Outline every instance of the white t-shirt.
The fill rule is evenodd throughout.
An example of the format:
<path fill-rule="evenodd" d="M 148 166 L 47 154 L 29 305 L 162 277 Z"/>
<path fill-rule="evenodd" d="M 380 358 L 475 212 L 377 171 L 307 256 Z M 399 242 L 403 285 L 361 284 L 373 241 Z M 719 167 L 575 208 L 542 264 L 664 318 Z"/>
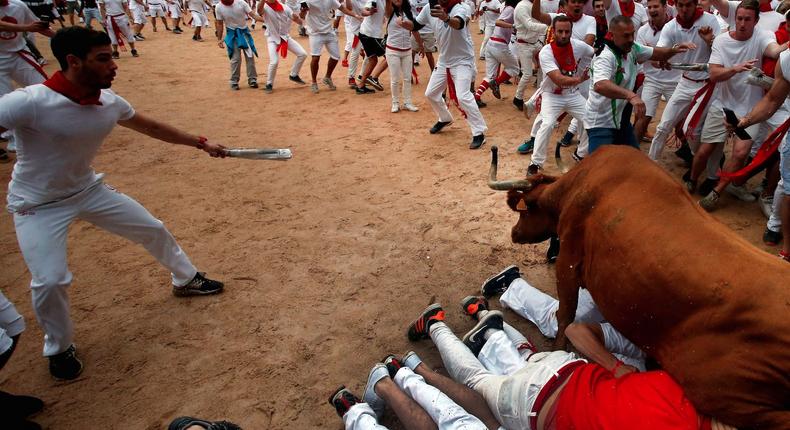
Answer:
<path fill-rule="evenodd" d="M 0 126 L 14 131 L 17 148 L 17 161 L 14 166 L 7 199 L 9 210 L 16 211 L 64 199 L 77 193 L 100 181 L 102 176 L 94 171 L 91 164 L 104 139 L 113 129 L 118 121 L 130 119 L 136 113 L 128 102 L 110 90 L 101 90 L 100 105 L 82 106 L 40 83 L 14 91 L 0 98 Z"/>
<path fill-rule="evenodd" d="M 678 83 L 682 75 L 682 71 L 678 70 L 666 70 L 655 67 L 649 61 L 643 64 L 643 71 L 646 78 L 661 84 L 669 85 Z M 656 47 L 661 36 L 663 29 L 656 31 L 649 23 L 642 26 L 637 33 L 636 42 L 643 46 Z M 664 25 L 665 29 L 668 23 Z"/>
<path fill-rule="evenodd" d="M 557 13 L 559 9 L 559 0 L 537 0 L 540 1 L 541 7 L 541 11 L 545 13 Z"/>
<path fill-rule="evenodd" d="M 527 41 L 531 41 L 544 40 L 547 28 L 547 26 L 531 17 L 532 2 L 528 0 L 521 0 L 516 6 L 514 10 L 514 25 L 516 29 L 517 38 Z"/>
<path fill-rule="evenodd" d="M 135 0 L 129 0 L 128 5 L 129 9 L 132 10 L 144 10 L 144 5 L 142 4 L 137 3 Z"/>
<path fill-rule="evenodd" d="M 346 32 L 351 34 L 358 35 L 362 21 L 355 17 L 344 13 L 344 24 Z M 361 0 L 350 0 L 351 5 L 354 12 L 360 15 L 363 7 Z"/>
<path fill-rule="evenodd" d="M 286 5 L 282 5 L 283 10 L 278 12 L 271 8 L 268 3 L 264 2 L 263 11 L 263 17 L 267 27 L 266 30 L 266 34 L 269 42 L 277 43 L 279 44 L 281 40 L 288 40 L 293 13 L 290 7 Z"/>
<path fill-rule="evenodd" d="M 589 35 L 596 36 L 596 22 L 594 17 L 587 15 L 583 15 L 577 22 L 572 22 L 572 33 L 571 38 L 582 41 Z M 561 15 L 567 15 L 563 13 L 559 14 L 555 13 L 548 13 L 552 21 L 553 21 L 556 16 Z"/>
<path fill-rule="evenodd" d="M 638 3 L 635 3 L 634 12 L 631 18 L 634 24 L 635 30 L 637 30 L 648 21 L 648 15 L 645 7 Z M 622 15 L 622 12 L 618 0 L 612 0 L 609 8 L 605 12 L 605 17 L 607 22 L 611 22 L 612 19 L 617 16 Z"/>
<path fill-rule="evenodd" d="M 575 77 L 581 76 L 590 64 L 594 53 L 594 49 L 586 43 L 571 38 L 570 43 L 571 43 L 576 63 L 576 69 L 572 76 Z M 553 52 L 550 43 L 541 48 L 538 57 L 542 71 L 546 75 L 555 70 L 559 70 L 559 66 Z M 544 79 L 543 89 L 547 92 L 553 92 L 559 88 L 547 75 Z M 569 89 L 578 87 L 565 87 Z"/>
<path fill-rule="evenodd" d="M 235 0 L 230 6 L 220 3 L 215 7 L 215 16 L 217 20 L 223 21 L 226 27 L 232 29 L 242 29 L 247 27 L 248 14 L 252 11 L 251 7 L 244 0 Z"/>
<path fill-rule="evenodd" d="M 497 19 L 500 13 L 499 10 L 501 9 L 502 5 L 499 0 L 483 0 L 479 3 L 478 10 L 482 12 L 484 6 L 488 9 L 482 13 L 482 18 L 485 26 L 494 26 Z"/>
<path fill-rule="evenodd" d="M 415 0 L 410 2 L 412 9 L 412 15 L 416 18 L 421 12 L 423 8 L 430 8 L 428 0 Z M 419 30 L 419 34 L 430 34 L 433 32 L 428 28 L 424 27 Z"/>
<path fill-rule="evenodd" d="M 24 3 L 19 0 L 9 0 L 9 5 L 0 8 L 0 18 L 2 21 L 13 22 L 20 24 L 28 24 L 39 20 L 35 15 Z M 7 57 L 19 51 L 26 49 L 26 45 L 22 32 L 0 32 L 0 57 Z"/>
<path fill-rule="evenodd" d="M 505 40 L 505 44 L 509 43 L 513 33 L 512 28 L 508 28 L 497 26 L 495 26 L 492 37 L 499 39 Z M 499 15 L 498 19 L 508 23 L 513 24 L 514 20 L 514 8 L 503 4 L 501 7 L 503 9 Z"/>
<path fill-rule="evenodd" d="M 623 88 L 633 90 L 638 70 L 638 64 L 649 60 L 653 53 L 653 48 L 645 47 L 635 43 L 626 57 L 618 59 L 610 47 L 605 46 L 600 54 L 592 60 L 591 75 L 591 86 L 585 112 L 584 122 L 585 128 L 621 128 L 621 122 L 623 111 L 627 103 L 625 99 L 612 99 L 597 93 L 594 89 L 595 83 L 605 80 L 609 80 Z M 618 68 L 622 70 L 622 78 L 618 84 L 616 76 Z"/>
<path fill-rule="evenodd" d="M 332 23 L 333 18 L 332 14 L 332 10 L 340 7 L 341 3 L 337 0 L 306 0 L 308 7 L 308 12 L 305 19 L 305 25 L 309 34 L 332 34 L 334 30 Z"/>
<path fill-rule="evenodd" d="M 662 29 L 658 43 L 654 46 L 661 47 L 671 47 L 676 44 L 687 42 L 693 42 L 698 48 L 677 54 L 672 57 L 672 62 L 683 63 L 708 63 L 711 51 L 708 45 L 699 34 L 699 29 L 706 27 L 710 27 L 715 35 L 719 35 L 720 31 L 716 17 L 712 14 L 705 12 L 700 18 L 693 23 L 690 29 L 685 29 L 674 19 L 668 22 Z M 697 80 L 707 79 L 709 75 L 708 72 L 686 72 L 682 74 L 690 79 Z"/>
<path fill-rule="evenodd" d="M 386 46 L 401 49 L 411 49 L 411 32 L 397 24 L 398 15 L 394 13 L 387 25 L 387 33 Z M 403 19 L 408 19 L 405 14 L 401 14 Z"/>
<path fill-rule="evenodd" d="M 709 63 L 729 67 L 753 59 L 757 59 L 756 68 L 760 68 L 765 50 L 772 43 L 776 42 L 774 34 L 765 30 L 755 28 L 752 37 L 745 41 L 738 41 L 732 38 L 729 32 L 723 33 L 716 37 L 713 44 Z M 716 101 L 713 106 L 723 106 L 732 109 L 739 117 L 747 114 L 762 97 L 764 93 L 760 87 L 747 84 L 746 80 L 750 73 L 746 72 L 742 72 L 725 81 L 716 83 L 714 95 Z"/>
<path fill-rule="evenodd" d="M 365 17 L 362 21 L 359 32 L 367 36 L 374 38 L 383 38 L 384 31 L 383 30 L 385 14 L 385 5 L 382 0 L 378 0 L 377 3 L 376 13 Z M 371 7 L 371 2 L 367 2 L 363 7 Z"/>
<path fill-rule="evenodd" d="M 471 9 L 466 4 L 460 3 L 454 6 L 448 15 L 451 17 L 458 17 L 467 23 L 462 29 L 458 30 L 454 29 L 440 19 L 430 16 L 430 7 L 424 7 L 418 16 L 415 18 L 417 22 L 429 29 L 434 33 L 437 41 L 439 56 L 437 67 L 442 68 L 449 68 L 464 65 L 475 67 L 475 52 L 470 33 L 468 29 L 468 22 L 471 16 Z"/>
<path fill-rule="evenodd" d="M 785 21 L 784 16 L 774 10 L 767 12 L 760 12 L 758 21 L 755 27 L 773 32 L 777 31 L 780 24 Z M 736 14 L 737 8 L 741 1 L 728 1 L 728 16 L 723 20 L 729 25 L 729 29 L 735 30 Z"/>

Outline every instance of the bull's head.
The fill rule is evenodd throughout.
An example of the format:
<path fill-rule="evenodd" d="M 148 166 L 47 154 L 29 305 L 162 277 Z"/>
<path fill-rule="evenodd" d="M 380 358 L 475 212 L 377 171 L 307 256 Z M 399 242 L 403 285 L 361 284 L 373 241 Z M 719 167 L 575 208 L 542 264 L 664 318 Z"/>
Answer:
<path fill-rule="evenodd" d="M 556 218 L 544 208 L 538 204 L 538 199 L 545 189 L 545 185 L 556 180 L 552 177 L 541 175 L 536 175 L 520 180 L 506 180 L 500 181 L 496 180 L 497 170 L 498 147 L 492 146 L 492 160 L 489 173 L 489 187 L 495 190 L 508 191 L 507 204 L 513 210 L 519 213 L 519 219 L 516 225 L 512 228 L 511 236 L 513 243 L 538 243 L 546 240 L 556 233 Z"/>

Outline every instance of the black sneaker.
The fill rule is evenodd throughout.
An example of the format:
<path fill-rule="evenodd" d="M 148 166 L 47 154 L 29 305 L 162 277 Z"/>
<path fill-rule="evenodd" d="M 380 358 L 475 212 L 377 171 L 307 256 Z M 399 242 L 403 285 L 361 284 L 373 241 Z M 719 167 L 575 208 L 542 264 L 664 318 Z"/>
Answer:
<path fill-rule="evenodd" d="M 470 349 L 475 356 L 479 354 L 486 341 L 485 336 L 486 330 L 491 329 L 503 330 L 503 314 L 499 311 L 488 311 L 479 321 L 476 326 L 469 331 L 462 339 L 463 343 Z"/>
<path fill-rule="evenodd" d="M 138 51 L 135 49 L 133 49 L 130 51 L 132 56 L 135 57 L 139 57 Z"/>
<path fill-rule="evenodd" d="M 172 31 L 176 34 L 182 34 L 183 32 L 181 28 L 179 27 L 177 27 Z"/>
<path fill-rule="evenodd" d="M 585 158 L 578 154 L 577 148 L 572 154 L 572 159 L 579 163 Z"/>
<path fill-rule="evenodd" d="M 444 128 L 452 123 L 452 121 L 445 122 L 439 121 L 429 130 L 430 134 L 436 134 L 438 133 Z"/>
<path fill-rule="evenodd" d="M 674 152 L 674 154 L 685 162 L 687 166 L 691 166 L 694 157 L 687 143 L 683 143 L 679 149 Z"/>
<path fill-rule="evenodd" d="M 266 84 L 263 90 L 267 93 L 271 93 L 273 92 L 273 88 L 272 84 Z"/>
<path fill-rule="evenodd" d="M 204 276 L 206 272 L 198 272 L 192 280 L 187 284 L 181 287 L 173 286 L 173 294 L 178 297 L 216 294 L 221 292 L 225 285 L 221 282 L 209 279 Z"/>
<path fill-rule="evenodd" d="M 72 380 L 77 378 L 83 371 L 83 365 L 76 355 L 76 349 L 74 345 L 71 345 L 66 351 L 49 357 L 49 369 L 51 374 L 55 379 L 64 380 Z"/>
<path fill-rule="evenodd" d="M 113 59 L 119 59 L 120 57 L 119 52 L 117 51 L 113 51 L 111 55 Z"/>
<path fill-rule="evenodd" d="M 524 107 L 524 103 L 523 99 L 519 99 L 514 97 L 512 102 L 513 104 L 519 111 L 523 111 Z"/>
<path fill-rule="evenodd" d="M 357 94 L 367 94 L 374 93 L 377 92 L 373 89 L 369 88 L 366 86 L 358 86 L 355 91 L 356 91 Z"/>
<path fill-rule="evenodd" d="M 193 426 L 197 426 L 207 430 L 243 430 L 237 425 L 227 421 L 210 421 L 186 416 L 180 417 L 173 420 L 168 427 L 168 430 L 185 430 Z"/>
<path fill-rule="evenodd" d="M 718 184 L 718 179 L 714 179 L 706 178 L 697 188 L 697 192 L 699 195 L 706 196 L 712 191 L 713 191 Z"/>
<path fill-rule="evenodd" d="M 563 147 L 568 147 L 572 145 L 572 140 L 574 136 L 574 134 L 569 132 L 566 132 L 565 134 L 558 143 Z"/>
<path fill-rule="evenodd" d="M 259 88 L 259 86 L 257 82 L 252 82 L 248 83 L 250 87 L 251 88 L 255 89 Z"/>
<path fill-rule="evenodd" d="M 416 341 L 422 339 L 426 339 L 430 337 L 429 332 L 430 326 L 435 322 L 444 321 L 445 314 L 440 304 L 434 303 L 423 310 L 420 316 L 410 324 L 407 333 L 408 339 L 411 341 Z"/>
<path fill-rule="evenodd" d="M 518 267 L 515 264 L 507 267 L 500 272 L 486 280 L 481 287 L 481 292 L 485 298 L 491 297 L 495 295 L 504 293 L 510 285 L 513 280 L 521 277 Z"/>
<path fill-rule="evenodd" d="M 470 149 L 478 149 L 483 145 L 485 144 L 486 140 L 484 134 L 479 134 L 481 135 L 474 136 L 469 146 Z"/>
<path fill-rule="evenodd" d="M 766 245 L 771 246 L 775 246 L 782 242 L 783 237 L 781 232 L 775 232 L 767 228 L 766 229 L 763 236 L 763 240 Z"/>
<path fill-rule="evenodd" d="M 526 140 L 517 148 L 517 152 L 520 154 L 529 154 L 533 152 L 534 148 L 534 143 L 535 139 L 534 137 L 530 137 L 530 138 Z"/>
<path fill-rule="evenodd" d="M 147 39 L 140 33 L 138 33 L 134 35 L 134 38 L 140 41 L 143 41 Z"/>
<path fill-rule="evenodd" d="M 371 77 L 366 78 L 366 83 L 369 84 L 379 91 L 383 91 L 384 90 L 383 86 L 377 78 Z"/>
<path fill-rule="evenodd" d="M 329 404 L 335 407 L 338 416 L 343 417 L 353 405 L 361 402 L 359 398 L 353 394 L 344 386 L 340 386 L 329 398 Z"/>
<path fill-rule="evenodd" d="M 478 320 L 478 313 L 483 310 L 489 310 L 488 301 L 484 297 L 480 296 L 467 296 L 462 300 L 461 305 L 463 312 L 474 320 Z"/>
<path fill-rule="evenodd" d="M 532 163 L 528 166 L 527 171 L 527 176 L 532 176 L 537 175 L 540 170 L 541 170 L 541 166 Z"/>
<path fill-rule="evenodd" d="M 301 79 L 298 75 L 289 75 L 289 80 L 296 83 L 303 85 L 306 85 L 306 82 Z"/>
<path fill-rule="evenodd" d="M 231 84 L 230 87 L 230 89 L 234 91 L 238 91 L 240 88 L 238 84 Z"/>
<path fill-rule="evenodd" d="M 696 182 L 691 180 L 691 172 L 692 171 L 688 170 L 682 175 L 682 180 L 686 186 L 687 189 L 690 194 L 694 193 L 696 189 Z"/>
<path fill-rule="evenodd" d="M 499 84 L 495 81 L 491 81 L 489 85 L 490 88 L 494 97 L 498 99 L 501 99 L 501 95 L 500 88 Z"/>
<path fill-rule="evenodd" d="M 395 355 L 389 354 L 391 355 L 386 356 L 382 361 L 386 367 L 388 371 L 390 377 L 394 379 L 399 369 L 405 366 Z"/>
<path fill-rule="evenodd" d="M 484 102 L 479 98 L 475 98 L 475 101 L 478 108 L 484 108 L 488 105 Z"/>
<path fill-rule="evenodd" d="M 40 399 L 32 396 L 16 395 L 0 391 L 0 416 L 7 418 L 25 418 L 39 412 L 43 409 L 44 405 L 43 401 Z"/>
<path fill-rule="evenodd" d="M 558 236 L 552 236 L 550 239 L 549 247 L 546 255 L 548 264 L 552 264 L 555 263 L 557 258 L 560 251 L 560 242 Z"/>

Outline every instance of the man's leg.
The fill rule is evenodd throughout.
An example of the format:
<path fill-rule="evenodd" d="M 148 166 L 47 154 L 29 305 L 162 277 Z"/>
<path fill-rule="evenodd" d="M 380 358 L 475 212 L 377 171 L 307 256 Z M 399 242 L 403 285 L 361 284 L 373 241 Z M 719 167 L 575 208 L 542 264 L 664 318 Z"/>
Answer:
<path fill-rule="evenodd" d="M 519 315 L 535 324 L 544 336 L 551 338 L 555 338 L 557 333 L 558 325 L 557 327 L 556 312 L 560 303 L 556 299 L 532 286 L 525 279 L 519 278 L 514 280 L 500 298 L 500 303 L 503 308 L 509 308 Z"/>
<path fill-rule="evenodd" d="M 696 93 L 702 85 L 701 83 L 696 83 L 682 77 L 672 96 L 668 100 L 666 105 L 663 111 L 648 153 L 649 157 L 654 160 L 657 160 L 664 148 L 666 141 L 674 132 L 674 128 Z"/>
<path fill-rule="evenodd" d="M 565 110 L 565 102 L 566 96 L 544 93 L 541 109 L 542 122 L 535 139 L 535 144 L 530 165 L 534 165 L 542 169 L 547 157 L 550 136 L 553 130 L 553 126 L 556 122 L 558 118 Z M 533 173 L 537 173 L 536 169 Z"/>
<path fill-rule="evenodd" d="M 488 130 L 484 119 L 478 108 L 473 95 L 470 90 L 470 85 L 473 81 L 474 77 L 474 69 L 470 66 L 456 66 L 450 70 L 454 84 L 460 107 L 466 114 L 466 120 L 470 127 L 473 136 L 483 135 Z"/>
<path fill-rule="evenodd" d="M 387 430 L 387 428 L 379 424 L 378 423 L 375 413 L 369 405 L 363 402 L 358 402 L 351 406 L 348 410 L 342 417 L 345 428 L 345 430 Z M 203 430 L 201 427 L 199 430 Z"/>
<path fill-rule="evenodd" d="M 307 54 L 304 49 L 296 40 L 289 38 L 288 43 L 288 50 L 297 56 L 296 60 L 295 60 L 290 72 L 290 77 L 298 77 L 302 66 L 306 58 L 307 58 Z"/>
<path fill-rule="evenodd" d="M 348 75 L 349 83 L 351 83 L 351 79 L 356 80 L 356 74 L 358 67 L 358 62 L 360 55 L 361 48 L 361 44 L 356 36 L 355 40 L 356 45 L 352 44 L 349 56 L 349 64 Z"/>
<path fill-rule="evenodd" d="M 780 162 L 781 182 L 781 189 L 784 195 L 781 201 L 780 212 L 782 223 L 783 241 L 784 241 L 782 249 L 783 258 L 790 261 L 790 143 L 786 140 L 783 144 L 780 154 L 781 158 Z"/>
<path fill-rule="evenodd" d="M 14 305 L 0 291 L 0 369 L 2 369 L 14 351 L 18 341 L 17 340 L 26 327 L 24 319 L 21 314 L 17 311 Z"/>
<path fill-rule="evenodd" d="M 374 389 L 377 395 L 385 401 L 393 410 L 405 428 L 409 429 L 428 430 L 437 429 L 436 425 L 426 411 L 417 403 L 404 393 L 388 376 L 379 380 L 375 385 Z"/>
<path fill-rule="evenodd" d="M 230 59 L 230 87 L 237 90 L 239 82 L 240 77 L 241 57 L 243 54 L 240 48 L 234 47 L 232 55 Z"/>
<path fill-rule="evenodd" d="M 732 173 L 743 167 L 744 163 L 750 152 L 753 142 L 752 140 L 743 140 L 735 138 L 730 156 L 726 161 L 722 169 L 725 172 Z M 731 181 L 727 178 L 721 177 L 718 184 L 714 189 L 717 193 L 721 194 Z"/>
<path fill-rule="evenodd" d="M 313 84 L 317 84 L 317 76 L 319 68 L 319 66 L 320 56 L 313 55 L 311 59 L 310 70 L 311 68 L 311 76 L 312 82 Z"/>
<path fill-rule="evenodd" d="M 495 374 L 506 376 L 511 375 L 525 367 L 525 360 L 531 353 L 524 357 L 522 355 L 504 330 L 490 330 L 485 333 L 486 339 L 485 343 L 478 354 L 478 358 L 485 368 Z"/>
<path fill-rule="evenodd" d="M 273 85 L 276 74 L 277 69 L 280 59 L 279 55 L 277 51 L 278 44 L 270 41 L 267 44 L 269 56 L 269 63 L 267 71 L 267 78 L 266 85 Z"/>
<path fill-rule="evenodd" d="M 615 136 L 616 129 L 604 128 L 591 128 L 587 130 L 589 138 L 589 154 L 591 154 L 601 146 L 614 144 Z"/>
<path fill-rule="evenodd" d="M 327 72 L 324 79 L 331 79 L 334 70 L 339 61 L 340 57 L 337 36 L 335 35 L 330 35 L 326 36 L 331 38 L 326 45 L 330 58 L 327 64 Z"/>
<path fill-rule="evenodd" d="M 255 57 L 252 55 L 248 56 L 246 52 L 242 51 L 240 54 L 245 57 L 244 60 L 245 60 L 246 72 L 248 79 L 248 84 L 253 87 L 257 87 L 257 73 L 255 61 Z"/>
<path fill-rule="evenodd" d="M 402 83 L 404 82 L 404 73 L 400 59 L 397 51 L 387 48 L 386 54 L 387 62 L 390 66 L 390 83 L 392 107 L 392 113 L 397 112 L 399 109 L 401 90 Z"/>
<path fill-rule="evenodd" d="M 432 73 L 428 83 L 426 86 L 425 96 L 434 111 L 438 117 L 438 121 L 445 123 L 453 122 L 453 117 L 447 107 L 442 95 L 447 86 L 447 74 L 446 70 L 437 70 Z"/>

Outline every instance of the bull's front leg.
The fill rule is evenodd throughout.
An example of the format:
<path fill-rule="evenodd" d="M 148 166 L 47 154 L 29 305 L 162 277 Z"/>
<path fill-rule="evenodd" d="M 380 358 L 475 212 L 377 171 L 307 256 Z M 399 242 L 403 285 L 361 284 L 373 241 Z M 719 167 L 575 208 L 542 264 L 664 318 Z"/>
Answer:
<path fill-rule="evenodd" d="M 557 293 L 559 301 L 559 307 L 556 314 L 558 325 L 558 329 L 553 348 L 555 350 L 568 350 L 568 342 L 565 333 L 565 329 L 574 321 L 577 309 L 579 288 L 583 286 L 582 277 L 582 269 L 581 246 L 573 246 L 562 240 L 561 250 L 556 263 L 557 277 Z"/>

